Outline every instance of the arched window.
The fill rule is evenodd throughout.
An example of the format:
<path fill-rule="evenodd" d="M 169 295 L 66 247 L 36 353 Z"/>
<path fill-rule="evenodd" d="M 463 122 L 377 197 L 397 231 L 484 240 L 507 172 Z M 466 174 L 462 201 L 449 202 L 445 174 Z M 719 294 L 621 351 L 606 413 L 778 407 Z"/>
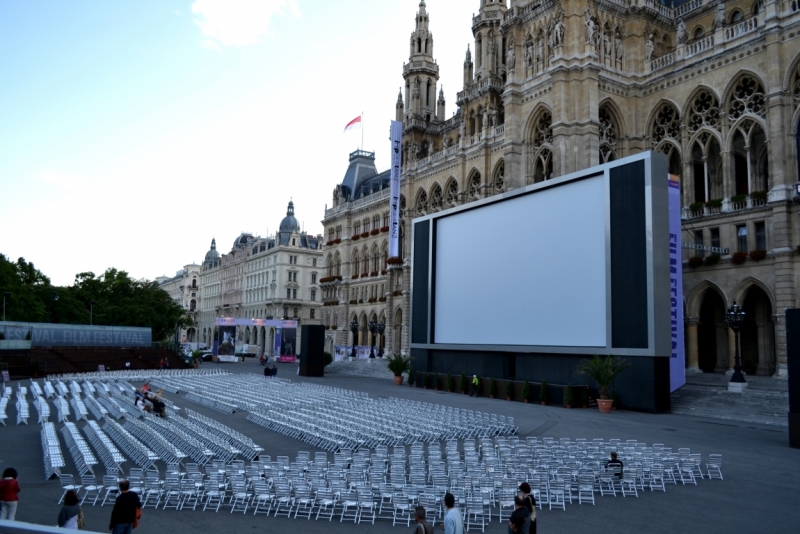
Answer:
<path fill-rule="evenodd" d="M 700 202 L 704 203 L 710 200 L 718 200 L 724 198 L 722 172 L 722 166 L 720 146 L 715 136 L 703 131 L 695 142 L 692 148 L 692 164 L 694 183 L 694 202 Z"/>
<path fill-rule="evenodd" d="M 502 164 L 497 168 L 494 179 L 493 184 L 494 182 L 494 190 L 496 194 L 502 193 L 505 191 L 504 176 L 504 163 L 500 163 Z"/>
<path fill-rule="evenodd" d="M 358 250 L 357 250 L 353 252 L 352 263 L 352 273 L 351 273 L 354 277 L 358 275 L 359 274 L 360 260 L 360 255 Z"/>
<path fill-rule="evenodd" d="M 729 22 L 733 24 L 743 20 L 743 13 L 739 10 L 737 9 L 732 12 L 729 18 Z"/>
<path fill-rule="evenodd" d="M 428 210 L 428 198 L 427 194 L 424 190 L 420 190 L 417 196 L 415 207 L 416 214 L 419 216 L 423 216 L 427 214 Z"/>
<path fill-rule="evenodd" d="M 701 39 L 704 35 L 704 31 L 703 27 L 700 26 L 695 29 L 692 36 L 694 40 L 696 40 Z"/>
<path fill-rule="evenodd" d="M 528 174 L 527 183 L 537 183 L 549 179 L 552 175 L 552 117 L 551 113 L 543 110 L 535 122 L 527 144 L 528 150 Z"/>
<path fill-rule="evenodd" d="M 468 195 L 468 201 L 472 201 L 476 200 L 480 198 L 481 182 L 481 176 L 479 172 L 475 171 L 472 175 L 469 182 Z"/>
<path fill-rule="evenodd" d="M 617 150 L 618 130 L 617 123 L 613 114 L 607 106 L 602 106 L 599 111 L 600 131 L 600 142 L 599 163 L 601 164 L 617 160 Z"/>
<path fill-rule="evenodd" d="M 751 114 L 766 118 L 765 95 L 763 86 L 757 79 L 752 76 L 746 75 L 739 79 L 729 99 L 727 107 L 727 115 L 732 124 L 745 114 Z"/>
<path fill-rule="evenodd" d="M 765 133 L 759 124 L 751 120 L 745 120 L 736 126 L 733 139 L 734 175 L 735 195 L 749 194 L 756 191 L 769 191 L 768 168 L 768 157 Z"/>
<path fill-rule="evenodd" d="M 430 201 L 430 206 L 431 212 L 436 212 L 440 211 L 443 207 L 443 194 L 441 186 L 437 183 L 431 188 Z"/>
<path fill-rule="evenodd" d="M 448 183 L 446 187 L 445 198 L 445 207 L 450 208 L 458 205 L 458 187 L 457 183 L 453 178 Z"/>
<path fill-rule="evenodd" d="M 196 309 L 196 300 L 192 299 L 190 302 L 190 311 L 195 311 Z"/>
<path fill-rule="evenodd" d="M 362 251 L 362 274 L 367 274 L 369 271 L 369 254 L 366 248 L 365 247 Z"/>
<path fill-rule="evenodd" d="M 650 131 L 651 143 L 653 147 L 658 147 L 664 140 L 671 140 L 679 144 L 681 139 L 680 130 L 680 115 L 678 110 L 672 105 L 668 103 L 663 103 L 658 109 Z"/>
<path fill-rule="evenodd" d="M 335 258 L 335 275 L 337 276 L 341 276 L 341 257 L 338 251 L 337 252 Z"/>
<path fill-rule="evenodd" d="M 697 93 L 692 102 L 688 111 L 686 125 L 688 132 L 691 134 L 695 133 L 704 127 L 711 128 L 717 130 L 719 129 L 720 112 L 719 101 L 716 96 L 709 91 L 704 89 Z"/>

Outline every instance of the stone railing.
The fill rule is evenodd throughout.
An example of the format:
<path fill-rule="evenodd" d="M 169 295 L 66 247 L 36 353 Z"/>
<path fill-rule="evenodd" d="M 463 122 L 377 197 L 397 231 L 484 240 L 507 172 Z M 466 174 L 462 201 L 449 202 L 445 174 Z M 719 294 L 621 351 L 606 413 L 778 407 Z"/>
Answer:
<path fill-rule="evenodd" d="M 351 202 L 343 202 L 338 206 L 325 210 L 325 219 L 344 211 L 358 207 L 389 196 L 390 190 L 391 189 L 387 188 Z"/>
<path fill-rule="evenodd" d="M 446 148 L 444 152 L 446 156 L 450 156 L 455 154 L 459 151 L 459 147 L 457 144 Z"/>
<path fill-rule="evenodd" d="M 505 127 L 504 125 L 500 125 L 495 128 L 495 136 L 503 136 Z"/>
<path fill-rule="evenodd" d="M 673 15 L 676 19 L 682 17 L 704 5 L 704 0 L 692 0 L 678 7 L 673 9 Z"/>
<path fill-rule="evenodd" d="M 758 26 L 758 16 L 753 16 L 725 28 L 725 40 L 730 40 L 757 30 Z"/>
<path fill-rule="evenodd" d="M 489 89 L 495 89 L 501 91 L 503 90 L 504 86 L 502 79 L 495 76 L 490 76 L 478 82 L 471 84 L 464 90 L 457 93 L 457 100 L 461 101 L 467 98 L 473 98 L 478 96 L 482 92 Z"/>
<path fill-rule="evenodd" d="M 714 48 L 714 36 L 715 35 L 711 34 L 686 45 L 686 58 L 691 57 L 698 54 L 710 49 Z"/>
<path fill-rule="evenodd" d="M 654 11 L 669 19 L 673 18 L 673 9 L 670 8 L 662 4 L 656 0 L 644 0 L 639 4 Z"/>
<path fill-rule="evenodd" d="M 651 60 L 650 66 L 651 72 L 654 71 L 659 70 L 673 64 L 675 60 L 675 52 L 671 52 L 655 59 Z"/>
<path fill-rule="evenodd" d="M 431 62 L 426 60 L 415 60 L 408 63 L 405 63 L 403 67 L 403 73 L 406 74 L 411 70 L 421 69 L 425 69 L 438 72 L 438 66 L 435 62 Z"/>

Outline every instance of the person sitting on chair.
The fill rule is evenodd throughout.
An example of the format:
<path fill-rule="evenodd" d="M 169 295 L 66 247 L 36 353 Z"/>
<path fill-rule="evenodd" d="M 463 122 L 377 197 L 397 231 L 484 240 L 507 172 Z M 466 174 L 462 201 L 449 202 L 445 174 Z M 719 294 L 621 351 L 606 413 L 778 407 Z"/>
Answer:
<path fill-rule="evenodd" d="M 610 461 L 605 464 L 606 469 L 611 469 L 615 471 L 617 478 L 621 479 L 623 476 L 623 471 L 624 467 L 623 462 L 619 460 L 616 452 L 612 452 Z"/>

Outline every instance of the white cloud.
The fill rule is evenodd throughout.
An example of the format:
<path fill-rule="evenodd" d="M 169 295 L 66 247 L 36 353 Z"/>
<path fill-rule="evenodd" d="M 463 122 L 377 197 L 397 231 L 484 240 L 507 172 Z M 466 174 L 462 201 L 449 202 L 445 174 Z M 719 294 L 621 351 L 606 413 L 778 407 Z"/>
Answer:
<path fill-rule="evenodd" d="M 56 170 L 49 169 L 41 172 L 40 176 L 40 180 L 46 184 L 59 187 L 70 190 L 80 190 L 91 185 L 91 182 L 82 176 L 72 175 Z"/>
<path fill-rule="evenodd" d="M 231 46 L 242 47 L 249 46 L 259 43 L 261 37 L 269 32 L 269 26 L 271 18 L 276 15 L 283 15 L 288 13 L 294 16 L 300 16 L 296 0 L 196 0 L 192 6 L 192 11 L 195 15 L 195 21 L 205 35 L 221 46 Z"/>

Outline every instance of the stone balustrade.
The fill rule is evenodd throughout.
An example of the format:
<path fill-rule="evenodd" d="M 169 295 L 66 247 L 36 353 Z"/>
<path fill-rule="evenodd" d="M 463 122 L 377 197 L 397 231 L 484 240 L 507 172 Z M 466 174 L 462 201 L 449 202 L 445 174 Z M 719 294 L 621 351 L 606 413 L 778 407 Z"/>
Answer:
<path fill-rule="evenodd" d="M 686 56 L 687 58 L 701 53 L 714 47 L 714 36 L 715 35 L 711 34 L 686 45 Z"/>
<path fill-rule="evenodd" d="M 725 37 L 726 41 L 734 39 L 746 34 L 756 31 L 758 27 L 758 16 L 753 16 L 725 28 Z"/>

